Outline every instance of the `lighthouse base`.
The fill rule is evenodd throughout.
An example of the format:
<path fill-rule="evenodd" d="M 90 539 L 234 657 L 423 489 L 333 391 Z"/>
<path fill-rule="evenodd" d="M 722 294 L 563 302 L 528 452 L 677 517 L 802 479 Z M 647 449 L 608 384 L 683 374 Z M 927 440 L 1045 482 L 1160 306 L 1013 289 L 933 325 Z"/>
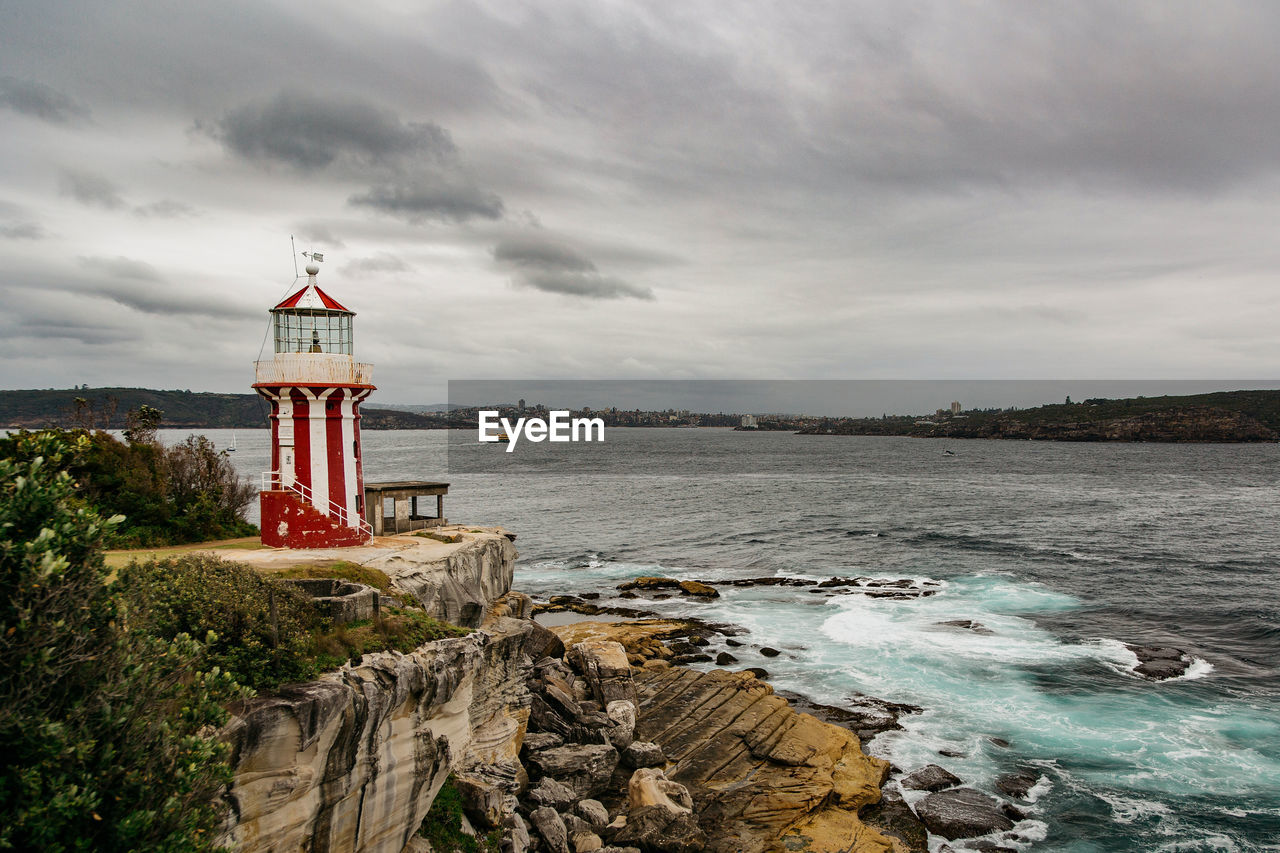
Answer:
<path fill-rule="evenodd" d="M 298 549 L 350 547 L 367 544 L 373 538 L 365 531 L 346 526 L 321 512 L 293 492 L 285 491 L 261 491 L 260 496 L 261 518 L 261 541 L 265 546 Z"/>

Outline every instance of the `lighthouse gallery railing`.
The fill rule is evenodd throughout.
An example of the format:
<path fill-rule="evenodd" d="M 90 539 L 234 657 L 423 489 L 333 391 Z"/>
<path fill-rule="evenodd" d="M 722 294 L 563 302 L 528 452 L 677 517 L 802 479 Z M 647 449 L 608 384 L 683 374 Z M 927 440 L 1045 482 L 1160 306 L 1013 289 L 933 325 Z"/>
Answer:
<path fill-rule="evenodd" d="M 339 354 L 321 353 L 279 353 L 271 360 L 255 361 L 256 384 L 276 385 L 372 385 L 373 364 L 355 362 L 351 356 Z"/>
<path fill-rule="evenodd" d="M 357 529 L 371 536 L 373 535 L 373 528 L 366 520 L 357 514 L 353 518 L 344 507 L 325 496 L 318 496 L 321 503 L 317 503 L 317 498 L 310 487 L 295 480 L 285 485 L 281 471 L 262 472 L 261 491 L 291 491 L 330 517 L 335 519 L 345 526 Z"/>

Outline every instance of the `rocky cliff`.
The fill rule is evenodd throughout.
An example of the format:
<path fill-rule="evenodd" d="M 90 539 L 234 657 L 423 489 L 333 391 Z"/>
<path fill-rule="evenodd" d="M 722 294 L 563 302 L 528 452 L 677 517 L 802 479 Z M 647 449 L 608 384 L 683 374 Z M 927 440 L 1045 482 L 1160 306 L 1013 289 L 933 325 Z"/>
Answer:
<path fill-rule="evenodd" d="M 545 632 L 532 622 L 529 598 L 509 591 L 516 553 L 506 536 L 484 534 L 453 548 L 411 547 L 367 561 L 385 560 L 395 587 L 420 601 L 440 618 L 483 625 L 469 636 L 431 642 L 408 654 L 389 652 L 368 655 L 317 681 L 291 686 L 247 702 L 227 729 L 235 777 L 228 794 L 233 811 L 226 841 L 242 851 L 357 851 L 400 853 L 410 841 L 450 771 L 475 781 L 475 790 L 492 797 L 504 785 L 513 789 L 524 781 L 517 756 L 529 712 L 529 695 L 524 679 L 530 655 L 539 653 Z"/>

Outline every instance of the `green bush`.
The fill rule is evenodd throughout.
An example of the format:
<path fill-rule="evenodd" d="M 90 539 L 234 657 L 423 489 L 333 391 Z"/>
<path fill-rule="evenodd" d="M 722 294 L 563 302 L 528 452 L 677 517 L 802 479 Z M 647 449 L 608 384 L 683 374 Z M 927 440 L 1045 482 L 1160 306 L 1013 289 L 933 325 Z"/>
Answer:
<path fill-rule="evenodd" d="M 151 633 L 166 639 L 185 633 L 197 636 L 214 632 L 206 651 L 209 661 L 231 673 L 239 683 L 258 689 L 270 689 L 284 683 L 308 680 L 366 653 L 394 649 L 405 653 L 438 638 L 467 635 L 467 630 L 433 619 L 420 609 L 387 607 L 380 619 L 335 626 L 319 615 L 310 597 L 292 585 L 263 576 L 249 566 L 198 553 L 140 563 L 135 561 L 121 570 L 117 582 L 124 597 L 131 602 Z M 275 594 L 276 616 L 274 627 L 270 613 L 271 595 Z M 337 577 L 318 570 L 305 573 L 311 577 Z"/>
<path fill-rule="evenodd" d="M 134 562 L 120 570 L 116 583 L 146 621 L 148 631 L 165 639 L 185 633 L 194 636 L 216 633 L 207 650 L 209 659 L 234 675 L 240 683 L 258 689 L 309 679 L 317 673 L 316 636 L 324 627 L 310 597 L 293 586 L 265 578 L 250 567 L 208 554 L 189 554 L 157 561 Z M 274 594 L 277 618 L 273 627 L 270 603 Z"/>
<path fill-rule="evenodd" d="M 0 458 L 0 755 L 0 848 L 54 851 L 196 851 L 212 849 L 224 812 L 217 795 L 230 777 L 224 746 L 208 734 L 227 720 L 223 704 L 245 695 L 225 672 L 206 666 L 203 646 L 184 633 L 160 640 L 140 630 L 129 609 L 108 585 L 100 546 L 118 518 L 105 520 L 77 498 L 74 482 L 65 469 L 86 451 L 87 434 L 22 434 L 11 440 L 12 458 Z"/>
<path fill-rule="evenodd" d="M 462 830 L 464 815 L 461 797 L 450 775 L 441 787 L 419 829 L 417 834 L 430 842 L 431 849 L 440 853 L 499 853 L 502 832 L 499 828 L 482 837 L 474 836 Z"/>
<path fill-rule="evenodd" d="M 157 546 L 254 535 L 258 530 L 240 515 L 256 494 L 251 484 L 237 475 L 226 453 L 217 450 L 205 436 L 192 436 L 180 444 L 166 449 L 157 442 L 153 423 L 159 414 L 151 410 L 128 415 L 136 420 L 128 431 L 129 441 L 122 442 L 106 432 L 81 430 L 49 430 L 21 432 L 0 441 L 0 458 L 29 459 L 27 448 L 46 440 L 58 441 L 72 449 L 64 465 L 77 483 L 80 498 L 105 515 L 122 515 L 123 519 L 113 532 L 113 543 L 125 546 Z"/>

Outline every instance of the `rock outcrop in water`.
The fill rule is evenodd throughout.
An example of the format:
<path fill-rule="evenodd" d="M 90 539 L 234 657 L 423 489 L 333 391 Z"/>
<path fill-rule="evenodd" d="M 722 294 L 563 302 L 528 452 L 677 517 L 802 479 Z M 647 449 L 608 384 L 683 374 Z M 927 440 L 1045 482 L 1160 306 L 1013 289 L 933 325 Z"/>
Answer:
<path fill-rule="evenodd" d="M 1181 649 L 1166 647 L 1129 645 L 1125 647 L 1136 656 L 1139 662 L 1133 671 L 1142 676 L 1157 681 L 1180 677 L 1186 674 L 1193 661 L 1191 655 Z"/>

